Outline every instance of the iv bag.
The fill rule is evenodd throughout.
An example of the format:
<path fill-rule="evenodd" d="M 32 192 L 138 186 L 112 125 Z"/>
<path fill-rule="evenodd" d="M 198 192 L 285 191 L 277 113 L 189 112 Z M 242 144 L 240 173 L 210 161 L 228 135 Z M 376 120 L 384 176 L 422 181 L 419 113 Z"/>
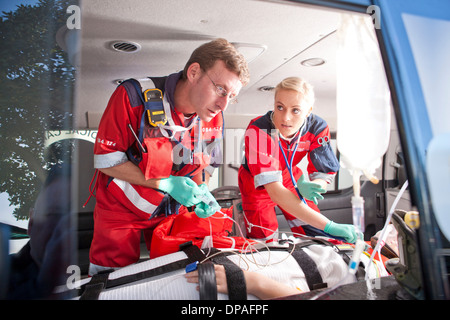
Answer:
<path fill-rule="evenodd" d="M 381 163 L 381 159 L 388 147 L 390 131 L 390 95 L 386 77 L 372 21 L 369 16 L 342 14 L 340 27 L 337 31 L 338 42 L 337 61 L 337 147 L 341 154 L 341 164 L 355 175 L 361 172 L 373 174 Z"/>

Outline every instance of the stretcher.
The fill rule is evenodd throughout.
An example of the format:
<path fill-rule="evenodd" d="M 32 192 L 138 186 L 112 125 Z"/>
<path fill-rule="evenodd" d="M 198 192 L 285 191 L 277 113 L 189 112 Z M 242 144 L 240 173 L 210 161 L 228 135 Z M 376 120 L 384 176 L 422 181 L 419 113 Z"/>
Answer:
<path fill-rule="evenodd" d="M 265 245 L 253 246 L 251 250 L 244 252 L 228 249 L 205 248 L 201 249 L 190 242 L 182 245 L 179 251 L 125 267 L 115 271 L 95 275 L 94 277 L 82 280 L 79 284 L 78 296 L 74 299 L 88 300 L 92 299 L 107 300 L 254 300 L 259 298 L 247 294 L 245 290 L 245 281 L 242 270 L 247 270 L 260 273 L 272 279 L 297 289 L 301 293 L 334 286 L 334 285 L 351 283 L 364 278 L 364 256 L 360 270 L 362 273 L 349 276 L 347 264 L 352 251 L 352 246 L 337 246 L 322 238 L 302 238 L 278 243 L 269 247 Z M 229 294 L 217 293 L 214 270 L 214 264 L 223 264 L 226 271 Z M 199 284 L 188 283 L 184 276 L 192 265 L 198 266 L 199 276 Z M 387 275 L 374 271 L 369 277 L 376 277 Z"/>
<path fill-rule="evenodd" d="M 251 300 L 258 298 L 247 294 L 245 280 L 242 270 L 256 272 L 290 287 L 298 289 L 299 294 L 365 279 L 366 269 L 369 279 L 389 275 L 377 260 L 372 261 L 374 268 L 367 268 L 371 254 L 363 252 L 357 274 L 349 274 L 349 264 L 354 249 L 353 245 L 330 239 L 319 237 L 287 237 L 269 244 L 245 238 L 245 230 L 242 226 L 238 227 L 241 236 L 237 236 L 232 227 L 238 224 L 238 215 L 231 207 L 222 209 L 210 218 L 200 219 L 192 212 L 169 216 L 153 231 L 150 259 L 113 271 L 95 275 L 79 282 L 75 299 L 126 300 Z M 229 294 L 218 293 L 215 277 L 214 264 L 222 264 L 225 269 Z M 199 273 L 199 284 L 188 283 L 184 275 L 194 267 Z"/>

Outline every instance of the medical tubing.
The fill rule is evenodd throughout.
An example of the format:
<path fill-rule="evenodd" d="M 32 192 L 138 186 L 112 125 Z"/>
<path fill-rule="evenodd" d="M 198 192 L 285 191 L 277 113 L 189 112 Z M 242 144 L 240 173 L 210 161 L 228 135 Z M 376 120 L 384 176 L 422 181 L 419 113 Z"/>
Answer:
<path fill-rule="evenodd" d="M 245 219 L 248 226 L 249 231 L 250 233 L 251 228 L 254 227 L 255 227 L 267 230 L 273 232 L 271 233 L 275 233 L 277 231 L 268 228 L 253 224 L 249 222 L 245 214 L 245 212 L 243 212 L 243 215 Z M 291 231 L 284 231 L 284 233 L 293 234 L 291 235 L 302 237 L 307 237 L 307 235 Z M 233 220 L 238 226 L 242 237 L 245 238 L 241 229 L 239 225 L 236 221 Z"/>
<path fill-rule="evenodd" d="M 247 270 L 249 269 L 249 265 L 245 260 L 253 264 L 262 269 L 272 265 L 278 264 L 284 261 L 290 257 L 295 249 L 295 244 L 293 241 L 293 247 L 291 251 L 286 255 L 286 257 L 278 261 L 271 262 L 271 254 L 270 247 L 264 242 L 256 239 L 252 239 L 252 241 L 260 244 L 265 247 L 268 253 L 267 263 L 263 264 L 257 262 L 254 256 L 254 252 L 259 252 L 259 251 L 251 241 L 246 241 L 243 245 L 241 249 L 236 249 L 239 253 L 231 251 L 240 257 L 240 260 L 243 260 L 247 266 Z M 237 222 L 233 219 L 224 213 L 219 211 L 223 216 L 225 218 L 230 220 L 237 225 L 240 231 L 242 236 L 243 236 L 242 230 L 240 228 Z M 200 262 L 201 263 L 220 253 L 213 254 L 211 257 L 208 252 L 207 256 L 208 256 L 205 260 Z M 247 253 L 251 255 L 252 259 L 248 258 Z M 218 219 L 223 219 L 218 217 L 212 217 Z M 210 233 L 212 235 L 212 229 Z M 269 229 L 267 230 L 274 231 Z"/>
<path fill-rule="evenodd" d="M 336 289 L 338 287 L 342 285 L 346 281 L 348 277 L 354 277 L 356 273 L 357 269 L 359 265 L 361 254 L 362 254 L 364 250 L 365 244 L 363 240 L 358 239 L 355 246 L 354 253 L 353 251 L 352 257 L 349 263 L 349 266 L 347 274 L 337 283 L 333 286 L 317 294 L 310 298 L 310 300 L 316 300 L 321 297 Z"/>
<path fill-rule="evenodd" d="M 242 237 L 245 238 L 239 225 L 236 221 L 224 213 L 220 211 L 217 211 L 223 215 L 223 217 L 221 218 L 212 216 L 208 218 L 221 219 L 229 219 L 238 226 L 239 229 Z M 245 251 L 247 247 L 245 245 L 246 243 L 250 244 L 250 241 L 246 240 L 246 241 L 240 249 L 234 249 L 237 251 Z M 209 252 L 208 252 L 207 256 L 208 257 L 199 263 L 203 263 L 205 261 L 218 254 L 219 253 L 214 254 L 211 256 L 209 256 Z M 212 240 L 212 226 L 210 222 L 210 234 Z"/>
<path fill-rule="evenodd" d="M 292 241 L 293 246 L 292 250 L 288 253 L 286 257 L 280 261 L 270 262 L 271 258 L 270 253 L 270 248 L 265 242 L 259 241 L 256 239 L 252 239 L 252 240 L 265 246 L 269 254 L 268 259 L 266 264 L 262 264 L 258 263 L 253 255 L 254 251 L 258 252 L 258 249 L 252 244 L 248 241 L 243 245 L 241 249 L 233 249 L 228 251 L 239 257 L 238 265 L 240 265 L 240 261 L 243 261 L 247 267 L 246 271 L 250 269 L 248 262 L 253 264 L 260 268 L 263 268 L 280 263 L 284 261 L 289 258 L 292 254 L 293 250 L 295 250 L 295 243 L 296 242 Z M 348 271 L 344 277 L 337 283 L 333 286 L 313 296 L 310 300 L 316 300 L 326 294 L 332 291 L 344 283 L 350 276 L 354 276 L 354 272 L 351 272 L 356 269 L 350 269 L 355 265 L 349 266 Z M 243 237 L 242 231 L 239 225 L 235 220 L 224 213 L 219 211 L 223 216 L 222 218 L 216 217 L 211 218 L 218 219 L 228 219 L 237 225 L 240 232 Z M 217 255 L 221 254 L 222 250 L 211 255 L 208 255 L 204 260 L 199 262 L 199 264 L 203 263 Z M 276 232 L 272 230 L 261 226 L 254 225 L 255 227 L 259 227 L 265 229 Z M 253 259 L 248 259 L 247 254 L 249 252 Z M 360 258 L 360 254 L 357 254 L 358 258 L 358 262 Z M 292 232 L 285 232 L 288 233 L 296 234 L 298 233 Z M 301 234 L 297 234 L 304 237 L 305 235 Z M 210 234 L 212 234 L 212 229 L 211 229 Z M 211 223 L 210 228 L 212 228 Z M 360 263 L 355 263 L 358 265 Z"/>
<path fill-rule="evenodd" d="M 365 242 L 362 240 L 358 239 L 356 242 L 354 250 L 351 258 L 349 264 L 349 272 L 352 274 L 356 274 L 359 263 L 361 259 L 361 255 L 364 250 L 365 246 Z"/>
<path fill-rule="evenodd" d="M 209 253 L 210 255 L 211 247 L 213 247 L 213 243 L 212 230 L 212 226 L 210 218 L 208 216 L 207 220 L 208 219 L 210 230 L 210 241 L 208 247 L 208 253 L 206 254 L 208 257 Z"/>
<path fill-rule="evenodd" d="M 396 197 L 390 209 L 387 219 L 386 218 L 385 224 L 382 230 L 378 241 L 370 257 L 370 259 L 367 267 L 370 268 L 370 267 L 377 251 L 379 255 L 380 258 L 381 256 L 381 247 L 384 246 L 385 236 L 386 231 L 391 219 L 391 218 L 400 199 L 406 189 L 408 185 L 408 180 L 406 180 L 403 185 Z M 367 281 L 368 277 L 368 272 L 366 272 L 365 278 Z"/>
<path fill-rule="evenodd" d="M 353 186 L 354 196 L 356 197 L 360 197 L 360 177 L 361 173 L 360 172 L 356 170 L 352 170 L 353 182 Z"/>
<path fill-rule="evenodd" d="M 364 204 L 364 200 L 361 196 L 357 195 L 359 196 L 353 196 L 351 200 L 352 206 L 352 216 L 353 224 L 357 230 L 356 231 L 363 234 L 365 230 L 365 221 Z"/>
<path fill-rule="evenodd" d="M 315 300 L 326 294 L 330 292 L 342 284 L 346 281 L 348 277 L 353 276 L 355 276 L 350 272 L 350 268 L 349 271 L 338 283 L 324 291 L 319 293 L 311 298 L 311 300 Z M 295 243 L 293 243 L 294 245 L 293 249 L 288 254 L 286 258 L 278 262 L 272 263 L 267 263 L 265 266 L 273 265 L 281 262 L 285 260 L 291 255 L 292 255 L 293 250 L 295 250 Z M 235 220 L 228 216 L 223 213 L 222 213 L 224 217 L 229 219 L 235 223 L 237 224 L 242 236 L 243 236 L 242 230 L 241 230 L 239 225 Z M 253 226 L 268 230 L 274 232 L 276 231 L 261 226 L 250 224 Z M 306 235 L 301 234 L 293 232 L 286 232 L 294 235 L 298 235 L 302 237 L 306 237 Z M 251 239 L 262 244 L 267 246 L 266 247 L 269 252 L 270 255 L 270 248 L 263 242 L 258 241 L 255 239 Z M 260 264 L 256 263 L 256 261 L 252 262 L 246 257 L 247 261 L 248 261 L 255 264 L 255 265 L 260 266 Z M 242 254 L 232 251 L 234 253 L 241 257 L 244 261 L 245 263 L 245 259 L 242 258 Z M 250 246 L 254 246 L 250 244 L 244 249 L 246 249 Z M 256 247 L 253 249 L 257 251 Z M 246 218 L 247 222 L 248 224 L 248 220 Z M 244 218 L 245 216 L 245 212 L 244 214 Z M 209 256 L 208 259 L 210 258 Z M 248 264 L 247 265 L 249 268 Z"/>

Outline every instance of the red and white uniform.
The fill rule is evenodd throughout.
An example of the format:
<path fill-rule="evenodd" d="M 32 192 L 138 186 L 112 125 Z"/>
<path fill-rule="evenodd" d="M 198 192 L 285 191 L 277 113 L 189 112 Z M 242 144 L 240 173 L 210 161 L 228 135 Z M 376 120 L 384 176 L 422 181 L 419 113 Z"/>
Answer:
<path fill-rule="evenodd" d="M 110 177 L 99 171 L 96 186 L 96 205 L 94 211 L 94 235 L 90 252 L 90 275 L 106 268 L 122 267 L 137 262 L 140 255 L 141 230 L 143 231 L 149 249 L 152 231 L 167 215 L 175 213 L 179 206 L 172 198 L 158 190 L 135 185 L 119 179 Z M 167 76 L 164 87 L 164 108 L 168 121 L 164 128 L 152 127 L 148 124 L 144 126 L 142 143 L 147 152 L 138 155 L 141 160 L 138 164 L 147 179 L 154 178 L 166 178 L 172 175 L 193 177 L 204 170 L 210 172 L 221 163 L 220 141 L 223 134 L 223 119 L 221 113 L 208 123 L 204 123 L 195 115 L 189 119 L 185 119 L 183 114 L 177 112 L 173 107 L 173 96 L 176 84 L 182 73 Z M 131 130 L 128 126 L 130 124 L 135 133 L 139 135 L 144 109 L 143 104 L 134 87 L 128 81 L 118 87 L 111 97 L 100 123 L 94 150 L 94 167 L 97 169 L 113 167 L 134 159 L 130 154 L 135 154 L 139 147 Z"/>
<path fill-rule="evenodd" d="M 267 241 L 277 236 L 278 224 L 275 211 L 276 203 L 272 201 L 264 186 L 265 184 L 278 181 L 283 183 L 286 188 L 297 194 L 293 185 L 288 167 L 280 149 L 280 144 L 290 165 L 292 159 L 292 173 L 296 182 L 302 174 L 301 170 L 296 166 L 304 157 L 308 156 L 308 164 L 307 169 L 310 180 L 319 178 L 331 183 L 339 168 L 339 164 L 330 144 L 329 128 L 325 121 L 316 115 L 312 114 L 307 118 L 297 134 L 291 140 L 280 137 L 271 120 L 271 110 L 268 113 L 252 120 L 247 128 L 245 136 L 245 155 L 243 163 L 239 170 L 239 183 L 242 199 L 242 203 L 247 225 L 247 234 L 250 238 L 261 239 Z M 312 228 L 292 215 L 280 208 L 287 220 L 292 231 L 296 233 L 307 234 L 306 229 Z M 308 205 L 315 210 L 320 211 L 314 203 L 305 199 Z M 293 152 L 297 144 L 297 150 Z"/>

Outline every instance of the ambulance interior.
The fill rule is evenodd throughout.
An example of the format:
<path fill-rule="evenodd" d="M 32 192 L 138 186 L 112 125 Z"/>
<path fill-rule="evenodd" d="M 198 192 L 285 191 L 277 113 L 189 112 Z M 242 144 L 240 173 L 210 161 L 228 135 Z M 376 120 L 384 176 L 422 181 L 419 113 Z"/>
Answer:
<path fill-rule="evenodd" d="M 342 32 L 342 21 L 355 21 L 372 27 L 365 31 L 374 36 L 370 45 L 376 42 L 376 9 L 367 11 L 367 7 L 351 6 L 320 7 L 298 1 L 256 0 L 229 0 L 225 1 L 191 0 L 139 1 L 99 0 L 80 2 L 81 26 L 78 30 L 63 27 L 58 31 L 56 40 L 66 53 L 69 60 L 76 70 L 74 93 L 73 125 L 67 129 L 77 133 L 73 165 L 76 186 L 72 210 L 77 213 L 78 263 L 84 276 L 87 272 L 89 247 L 93 230 L 94 197 L 85 205 L 93 173 L 93 143 L 100 119 L 110 96 L 122 79 L 134 78 L 144 81 L 147 76 L 164 76 L 181 70 L 193 50 L 201 44 L 218 37 L 230 40 L 245 56 L 249 64 L 251 82 L 241 90 L 236 104 L 229 105 L 225 112 L 224 163 L 211 179 L 210 189 L 222 206 L 236 205 L 240 198 L 237 174 L 242 158 L 242 138 L 249 121 L 273 108 L 273 89 L 279 81 L 290 76 L 301 76 L 313 85 L 316 97 L 313 112 L 326 120 L 330 128 L 332 145 L 339 160 L 343 160 L 338 145 L 339 134 L 338 126 L 344 130 L 359 128 L 362 119 L 345 111 L 338 115 L 339 90 L 352 90 L 338 81 L 338 49 L 345 45 L 339 37 Z M 364 240 L 370 242 L 372 237 L 382 230 L 390 211 L 415 212 L 417 208 L 407 183 L 407 160 L 402 151 L 402 145 L 392 101 L 389 99 L 383 124 L 366 127 L 376 132 L 354 132 L 355 136 L 361 135 L 368 136 L 375 135 L 386 142 L 381 155 L 374 157 L 380 160 L 372 175 L 358 174 L 359 192 L 364 201 L 365 222 Z M 336 222 L 353 224 L 351 197 L 355 195 L 354 176 L 350 170 L 341 166 L 333 184 L 329 185 L 323 200 L 319 201 L 319 208 L 324 215 Z M 281 212 L 278 216 L 280 234 L 290 230 Z M 380 52 L 380 61 L 374 64 L 373 75 L 379 76 L 379 66 L 383 66 Z M 143 244 L 141 254 L 144 259 L 149 257 Z M 391 243 L 399 257 L 397 240 Z M 368 179 L 373 176 L 379 179 L 378 184 Z M 367 146 L 354 146 L 363 150 Z M 352 141 L 344 141 L 347 145 Z"/>
<path fill-rule="evenodd" d="M 75 126 L 80 129 L 95 130 L 110 96 L 119 81 L 129 78 L 144 79 L 148 76 L 161 76 L 181 70 L 190 54 L 199 44 L 218 37 L 223 37 L 234 43 L 248 57 L 250 73 L 250 83 L 240 91 L 237 104 L 230 104 L 225 112 L 224 155 L 224 164 L 213 176 L 210 182 L 210 190 L 216 190 L 218 196 L 227 199 L 239 198 L 238 185 L 238 169 L 242 159 L 242 137 L 250 120 L 273 109 L 273 87 L 284 78 L 293 75 L 305 78 L 314 86 L 316 101 L 313 112 L 324 118 L 329 124 L 336 152 L 337 111 L 336 106 L 336 52 L 338 44 L 337 33 L 342 12 L 288 2 L 266 1 L 237 1 L 225 2 L 191 1 L 182 5 L 175 1 L 165 1 L 163 5 L 145 9 L 129 8 L 129 15 L 125 20 L 122 1 L 107 1 L 102 5 L 85 2 L 82 7 L 81 47 L 73 58 L 80 62 L 77 86 Z M 366 206 L 366 241 L 382 228 L 387 212 L 406 178 L 400 143 L 397 134 L 395 120 L 392 115 L 391 126 L 392 135 L 383 166 L 377 168 L 376 176 L 386 182 L 370 183 L 365 176 L 361 177 L 361 190 Z M 334 221 L 342 223 L 352 223 L 351 198 L 353 194 L 353 178 L 347 169 L 341 169 L 319 205 L 321 212 Z M 82 208 L 84 201 L 89 195 L 87 186 L 93 173 L 90 161 L 78 161 L 81 171 L 79 187 L 79 212 L 91 215 L 95 201 Z M 407 189 L 402 196 L 398 208 L 413 210 Z M 116 43 L 127 43 L 138 48 L 133 52 L 119 51 L 113 48 Z M 282 213 L 278 214 L 280 231 L 290 231 Z M 168 12 L 177 19 L 167 19 Z M 85 160 L 87 150 L 83 150 L 82 156 Z"/>

